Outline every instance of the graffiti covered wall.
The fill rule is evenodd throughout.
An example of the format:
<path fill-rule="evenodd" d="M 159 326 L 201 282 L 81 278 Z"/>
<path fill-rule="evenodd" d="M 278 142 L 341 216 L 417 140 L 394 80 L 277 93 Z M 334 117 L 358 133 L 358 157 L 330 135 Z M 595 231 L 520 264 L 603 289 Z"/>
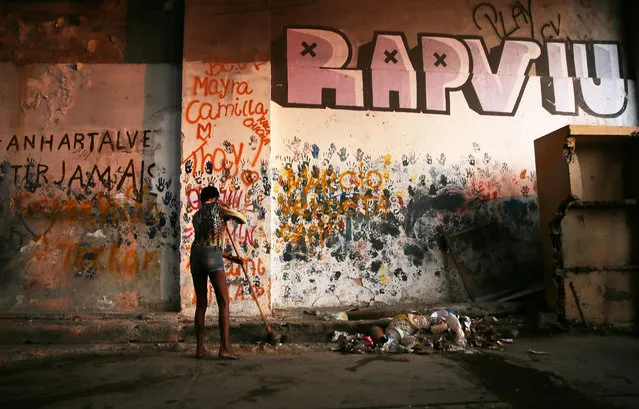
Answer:
<path fill-rule="evenodd" d="M 568 124 L 637 125 L 635 81 L 629 73 L 621 32 L 619 1 L 563 0 L 548 4 L 533 0 L 454 0 L 443 5 L 438 2 L 355 0 L 244 2 L 188 0 L 184 11 L 183 69 L 168 64 L 112 65 L 65 63 L 71 61 L 123 61 L 145 53 L 143 28 L 129 39 L 138 48 L 122 53 L 120 35 L 108 35 L 105 45 L 91 27 L 72 28 L 74 19 L 44 22 L 45 39 L 60 48 L 60 64 L 26 65 L 0 64 L 0 176 L 0 308 L 9 311 L 67 310 L 130 311 L 182 308 L 188 314 L 195 306 L 187 259 L 193 234 L 191 219 L 200 206 L 198 194 L 205 185 L 218 186 L 222 202 L 248 215 L 247 225 L 229 225 L 263 309 L 384 303 L 452 301 L 467 299 L 467 286 L 476 297 L 542 280 L 533 139 Z M 234 315 L 253 315 L 257 313 L 239 266 L 226 265 Z M 41 52 L 22 50 L 16 61 L 37 61 Z M 17 38 L 8 31 L 2 42 L 28 44 L 32 37 Z M 81 37 L 84 49 L 68 47 Z M 119 6 L 110 12 L 121 17 Z M 457 270 L 465 271 L 466 284 Z"/>
<path fill-rule="evenodd" d="M 566 124 L 636 125 L 634 81 L 626 74 L 616 2 L 574 0 L 544 4 L 534 1 L 481 1 L 457 0 L 446 6 L 416 2 L 350 2 L 344 14 L 329 11 L 345 7 L 336 1 L 326 1 L 281 12 L 273 16 L 272 81 L 272 129 L 273 235 L 274 307 L 321 306 L 377 302 L 450 301 L 468 298 L 457 269 L 464 268 L 472 292 L 477 296 L 542 280 L 533 140 Z"/>
<path fill-rule="evenodd" d="M 269 158 L 271 153 L 270 60 L 268 36 L 268 25 L 251 25 L 248 21 L 266 20 L 267 13 L 246 14 L 220 11 L 214 3 L 193 1 L 189 4 L 186 17 L 182 104 L 181 219 L 181 303 L 184 313 L 191 313 L 195 307 L 195 299 L 190 272 L 189 256 L 194 233 L 191 221 L 194 214 L 200 207 L 199 194 L 202 188 L 209 185 L 217 187 L 220 192 L 220 201 L 229 207 L 243 213 L 248 218 L 245 226 L 229 222 L 228 226 L 263 310 L 271 311 L 271 255 Z M 227 262 L 225 267 L 230 294 L 232 315 L 258 315 L 257 308 L 250 294 L 249 286 L 239 265 Z M 209 305 L 216 305 L 212 287 L 209 282 Z M 227 235 L 225 251 L 234 253 Z M 210 15 L 215 15 L 219 24 L 210 24 Z M 217 308 L 210 308 L 211 315 L 217 314 Z"/>
<path fill-rule="evenodd" d="M 2 63 L 2 116 L 9 120 L 0 127 L 0 190 L 2 197 L 0 212 L 0 256 L 2 260 L 0 272 L 0 307 L 4 311 L 112 311 L 117 312 L 176 309 L 178 301 L 177 259 L 178 221 L 178 123 L 179 115 L 178 98 L 179 73 L 175 65 L 99 65 L 69 64 L 17 66 Z"/>

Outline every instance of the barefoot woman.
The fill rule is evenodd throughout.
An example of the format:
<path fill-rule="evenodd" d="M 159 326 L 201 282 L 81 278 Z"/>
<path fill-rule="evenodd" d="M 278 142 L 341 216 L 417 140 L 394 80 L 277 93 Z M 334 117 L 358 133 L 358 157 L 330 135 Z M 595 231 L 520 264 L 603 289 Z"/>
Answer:
<path fill-rule="evenodd" d="M 211 280 L 215 293 L 219 311 L 220 349 L 218 354 L 220 358 L 233 359 L 240 358 L 232 352 L 229 337 L 229 291 L 226 281 L 223 257 L 237 263 L 242 263 L 241 259 L 227 253 L 223 254 L 225 241 L 226 209 L 218 204 L 219 191 L 214 187 L 210 186 L 202 189 L 200 196 L 201 207 L 193 217 L 193 225 L 195 232 L 195 238 L 191 248 L 190 265 L 196 297 L 195 327 L 197 343 L 197 357 L 200 358 L 206 355 L 204 344 L 204 326 L 208 300 L 208 279 Z"/>

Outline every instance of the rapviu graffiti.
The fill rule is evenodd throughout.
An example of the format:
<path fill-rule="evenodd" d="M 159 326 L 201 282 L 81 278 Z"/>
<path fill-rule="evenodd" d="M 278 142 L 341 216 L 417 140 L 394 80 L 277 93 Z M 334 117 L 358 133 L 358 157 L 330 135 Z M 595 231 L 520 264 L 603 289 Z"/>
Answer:
<path fill-rule="evenodd" d="M 451 114 L 451 92 L 462 92 L 470 108 L 482 115 L 515 116 L 528 82 L 533 64 L 541 84 L 541 105 L 552 115 L 579 115 L 579 110 L 596 117 L 617 117 L 625 111 L 627 104 L 627 79 L 623 78 L 620 46 L 617 42 L 547 40 L 543 45 L 533 38 L 515 39 L 504 36 L 500 46 L 489 51 L 483 37 L 424 33 L 418 34 L 416 47 L 410 50 L 405 33 L 374 31 L 372 42 L 359 47 L 357 62 L 353 62 L 353 43 L 344 33 L 332 28 L 304 27 L 285 27 L 282 50 L 284 55 L 273 58 L 273 99 L 281 105 L 290 107 L 356 109 Z"/>

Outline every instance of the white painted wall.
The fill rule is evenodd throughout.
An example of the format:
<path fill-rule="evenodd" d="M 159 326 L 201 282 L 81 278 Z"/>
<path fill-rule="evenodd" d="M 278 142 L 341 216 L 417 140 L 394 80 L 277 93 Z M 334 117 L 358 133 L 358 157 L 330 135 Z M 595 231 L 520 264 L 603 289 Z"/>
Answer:
<path fill-rule="evenodd" d="M 248 221 L 246 225 L 228 224 L 245 266 L 258 295 L 263 310 L 269 311 L 271 298 L 271 253 L 270 208 L 268 166 L 271 146 L 270 135 L 270 65 L 267 54 L 252 54 L 253 63 L 237 63 L 230 60 L 223 61 L 214 56 L 209 62 L 188 62 L 184 64 L 183 91 L 181 190 L 182 237 L 180 250 L 181 260 L 181 292 L 182 308 L 185 313 L 191 313 L 195 307 L 194 295 L 188 260 L 194 235 L 191 219 L 200 206 L 199 193 L 202 187 L 213 185 L 219 189 L 221 201 L 230 207 L 245 214 Z M 232 315 L 258 315 L 257 308 L 250 296 L 248 284 L 239 266 L 228 263 L 226 268 L 231 300 Z M 209 303 L 215 304 L 210 283 Z M 227 251 L 233 252 L 227 236 Z M 212 314 L 217 314 L 217 308 L 211 308 Z"/>
<path fill-rule="evenodd" d="M 466 0 L 431 7 L 421 2 L 355 2 L 343 13 L 327 13 L 334 1 L 305 7 L 276 18 L 273 27 L 275 41 L 285 38 L 283 54 L 273 54 L 273 138 L 271 162 L 273 183 L 272 227 L 274 240 L 272 300 L 274 308 L 350 305 L 377 302 L 389 303 L 450 301 L 467 298 L 454 265 L 437 238 L 440 233 L 457 231 L 496 219 L 510 234 L 507 244 L 524 270 L 540 262 L 533 140 L 567 124 L 591 124 L 620 126 L 637 125 L 635 82 L 623 74 L 623 62 L 608 42 L 621 39 L 615 2 L 565 1 L 549 5 L 534 1 L 530 10 L 517 10 L 511 1 L 497 1 L 490 6 Z M 479 94 L 485 110 L 503 112 L 479 115 L 478 106 L 459 91 L 450 91 L 450 113 L 425 113 L 423 98 L 420 112 L 383 112 L 374 95 L 396 89 L 410 109 L 414 93 L 425 93 L 424 84 L 413 80 L 400 42 L 379 39 L 379 50 L 373 46 L 373 74 L 383 78 L 371 86 L 357 57 L 365 51 L 359 47 L 373 41 L 376 29 L 404 33 L 409 50 L 419 46 L 418 35 L 447 38 L 423 48 L 422 55 L 427 64 L 433 51 L 447 51 L 449 66 L 430 64 L 425 70 L 428 93 L 445 73 L 460 74 L 460 83 Z M 542 62 L 550 40 L 582 40 L 595 48 L 588 62 L 578 57 L 585 47 L 574 43 L 575 63 L 566 64 L 555 54 L 550 57 L 555 86 L 584 86 L 584 99 L 576 115 L 553 115 L 542 105 Z M 502 261 L 490 248 L 477 249 L 468 244 L 457 249 L 465 265 L 488 280 L 510 286 L 520 272 L 519 284 L 542 279 L 541 269 L 524 273 L 517 269 L 500 271 Z M 367 213 L 360 200 L 357 211 L 347 206 L 327 216 L 326 201 L 355 198 L 353 189 L 340 181 L 381 174 L 384 182 L 368 196 L 380 197 L 385 188 L 390 196 L 386 220 L 382 210 Z M 482 51 L 476 39 L 480 35 L 489 49 L 501 43 L 498 35 L 488 22 L 502 11 L 506 27 L 521 26 L 506 47 L 499 72 L 482 65 Z M 304 182 L 291 194 L 285 189 L 297 184 L 304 165 L 322 175 L 331 168 L 337 179 L 317 180 L 305 185 L 317 194 L 302 198 Z M 297 203 L 299 213 L 320 209 L 321 219 L 297 220 L 282 210 Z M 337 107 L 323 107 L 321 88 L 336 88 Z M 516 101 L 518 86 L 528 79 L 515 114 L 510 117 L 506 101 Z M 384 66 L 385 52 L 395 47 L 398 63 Z M 327 225 L 334 241 L 329 245 L 315 234 Z M 578 101 L 579 94 L 558 90 L 556 97 Z M 534 17 L 534 25 L 519 15 L 518 23 L 511 20 L 513 10 Z M 525 50 L 534 63 L 527 71 L 526 60 L 517 50 Z M 454 62 L 454 45 L 467 62 Z M 589 78 L 595 70 L 601 85 Z"/>

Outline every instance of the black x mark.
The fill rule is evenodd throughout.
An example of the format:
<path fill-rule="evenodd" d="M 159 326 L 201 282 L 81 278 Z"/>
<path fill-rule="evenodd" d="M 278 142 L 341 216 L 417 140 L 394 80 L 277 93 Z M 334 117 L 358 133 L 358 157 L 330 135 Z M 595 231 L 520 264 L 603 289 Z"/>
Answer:
<path fill-rule="evenodd" d="M 447 65 L 447 63 L 445 61 L 446 55 L 444 52 L 441 56 L 436 52 L 434 52 L 433 55 L 436 59 L 436 61 L 434 64 L 435 67 L 439 66 L 441 63 L 445 68 Z"/>
<path fill-rule="evenodd" d="M 398 61 L 395 57 L 395 56 L 398 52 L 398 50 L 394 50 L 391 52 L 390 52 L 387 50 L 383 52 L 386 56 L 384 62 L 388 64 L 388 63 L 392 61 L 395 65 Z"/>
<path fill-rule="evenodd" d="M 314 42 L 310 45 L 308 45 L 304 40 L 301 44 L 304 48 L 302 52 L 301 53 L 302 56 L 305 56 L 306 54 L 310 54 L 311 57 L 315 57 L 316 55 L 316 53 L 312 50 L 317 47 L 317 43 Z"/>

